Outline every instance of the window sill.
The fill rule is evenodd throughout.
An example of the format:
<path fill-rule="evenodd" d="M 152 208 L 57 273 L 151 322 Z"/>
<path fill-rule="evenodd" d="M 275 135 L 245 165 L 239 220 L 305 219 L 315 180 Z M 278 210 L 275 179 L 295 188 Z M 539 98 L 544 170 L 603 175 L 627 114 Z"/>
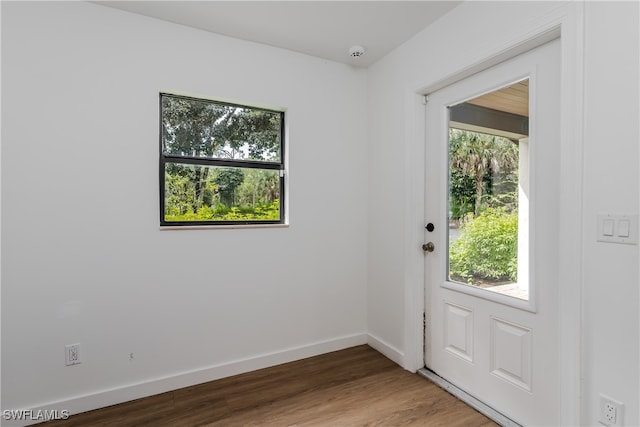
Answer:
<path fill-rule="evenodd" d="M 224 229 L 247 229 L 270 228 L 288 228 L 290 224 L 236 224 L 238 225 L 230 224 L 226 224 L 224 225 L 197 225 L 189 226 L 191 225 L 179 226 L 163 226 L 159 227 L 160 232 L 161 231 L 188 230 L 201 230 Z"/>

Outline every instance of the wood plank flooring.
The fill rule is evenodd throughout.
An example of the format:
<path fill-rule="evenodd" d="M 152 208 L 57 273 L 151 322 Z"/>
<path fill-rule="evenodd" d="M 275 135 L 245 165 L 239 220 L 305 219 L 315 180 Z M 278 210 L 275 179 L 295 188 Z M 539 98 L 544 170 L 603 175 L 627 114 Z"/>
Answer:
<path fill-rule="evenodd" d="M 404 370 L 368 346 L 364 345 L 223 379 L 72 416 L 67 420 L 54 421 L 43 424 L 47 427 L 108 426 L 152 426 L 156 427 L 229 426 L 470 426 L 485 427 L 498 425 L 422 377 Z"/>

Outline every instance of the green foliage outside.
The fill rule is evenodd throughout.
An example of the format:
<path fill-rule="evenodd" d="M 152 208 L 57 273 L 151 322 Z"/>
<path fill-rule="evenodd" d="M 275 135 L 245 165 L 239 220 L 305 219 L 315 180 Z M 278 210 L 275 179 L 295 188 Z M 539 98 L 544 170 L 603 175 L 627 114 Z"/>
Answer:
<path fill-rule="evenodd" d="M 165 221 L 215 221 L 280 220 L 279 183 L 279 171 L 256 169 L 220 168 L 208 168 L 191 165 L 167 165 L 165 176 Z M 203 197 L 199 200 L 196 193 L 198 187 Z M 200 178 L 199 185 L 196 185 L 196 175 Z M 210 169 L 206 174 L 200 169 Z M 203 175 L 207 178 L 202 181 Z"/>
<path fill-rule="evenodd" d="M 451 129 L 449 150 L 450 154 L 449 195 L 450 218 L 454 227 L 459 227 L 460 233 L 458 239 L 450 243 L 449 254 L 450 277 L 454 280 L 471 284 L 515 282 L 517 277 L 518 201 L 518 160 L 519 150 L 517 144 L 505 138 L 455 129 Z"/>
<path fill-rule="evenodd" d="M 464 219 L 466 214 L 479 215 L 485 206 L 485 202 L 493 196 L 498 194 L 517 191 L 517 176 L 519 151 L 518 146 L 510 140 L 501 137 L 456 129 L 451 128 L 449 136 L 450 185 L 450 207 L 453 219 Z M 516 183 L 509 188 L 505 188 L 504 184 L 509 181 Z"/>
<path fill-rule="evenodd" d="M 518 216 L 517 212 L 509 212 L 503 208 L 489 208 L 463 226 L 460 237 L 450 246 L 450 273 L 453 278 L 458 277 L 469 283 L 473 283 L 474 279 L 482 279 L 490 281 L 510 281 L 515 282 L 517 278 L 517 256 Z"/>
<path fill-rule="evenodd" d="M 233 206 L 234 202 L 236 188 L 242 184 L 244 180 L 244 174 L 243 170 L 235 168 L 223 168 L 218 170 L 218 172 L 213 180 L 217 187 L 218 192 L 220 196 L 220 201 L 224 206 L 229 207 Z"/>
<path fill-rule="evenodd" d="M 449 207 L 451 219 L 462 222 L 466 219 L 468 215 L 473 213 L 476 199 L 475 178 L 468 174 L 463 173 L 460 169 L 452 168 L 450 172 L 449 190 L 450 192 Z"/>
<path fill-rule="evenodd" d="M 205 206 L 201 207 L 197 212 L 189 211 L 183 214 L 173 214 L 167 213 L 165 216 L 167 221 L 224 221 L 263 220 L 279 220 L 279 200 L 275 199 L 274 201 L 268 204 L 260 205 L 254 208 L 250 207 L 230 207 L 220 206 L 215 209 Z"/>

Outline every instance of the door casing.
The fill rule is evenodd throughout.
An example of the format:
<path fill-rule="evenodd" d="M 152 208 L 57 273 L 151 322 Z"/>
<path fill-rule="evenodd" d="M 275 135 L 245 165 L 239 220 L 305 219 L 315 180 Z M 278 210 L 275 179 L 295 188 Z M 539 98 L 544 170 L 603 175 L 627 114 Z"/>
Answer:
<path fill-rule="evenodd" d="M 405 305 L 404 350 L 399 356 L 404 369 L 415 372 L 424 366 L 424 336 L 423 323 L 425 286 L 424 279 L 424 257 L 422 249 L 424 224 L 424 176 L 424 148 L 425 134 L 424 95 L 541 45 L 557 37 L 561 37 L 561 108 L 560 187 L 561 197 L 559 222 L 561 254 L 559 280 L 563 284 L 558 297 L 562 312 L 558 323 L 559 345 L 559 360 L 563 368 L 560 374 L 560 420 L 563 425 L 579 425 L 581 421 L 581 324 L 582 290 L 581 286 L 582 264 L 582 191 L 583 149 L 581 143 L 583 134 L 584 112 L 582 87 L 584 80 L 584 42 L 581 36 L 584 26 L 584 5 L 580 2 L 564 3 L 551 13 L 533 21 L 510 39 L 501 44 L 492 46 L 474 56 L 482 58 L 457 71 L 406 89 L 405 94 L 405 183 L 405 197 L 407 201 L 404 235 L 406 252 L 404 294 Z"/>

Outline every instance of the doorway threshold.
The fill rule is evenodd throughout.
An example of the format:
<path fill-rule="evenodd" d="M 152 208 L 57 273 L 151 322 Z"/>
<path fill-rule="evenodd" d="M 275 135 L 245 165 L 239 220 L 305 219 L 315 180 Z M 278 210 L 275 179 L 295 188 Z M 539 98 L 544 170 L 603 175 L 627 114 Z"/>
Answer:
<path fill-rule="evenodd" d="M 444 390 L 456 397 L 468 405 L 500 425 L 504 427 L 522 427 L 521 425 L 494 409 L 479 400 L 451 383 L 425 367 L 418 370 L 418 374 L 433 382 Z"/>

